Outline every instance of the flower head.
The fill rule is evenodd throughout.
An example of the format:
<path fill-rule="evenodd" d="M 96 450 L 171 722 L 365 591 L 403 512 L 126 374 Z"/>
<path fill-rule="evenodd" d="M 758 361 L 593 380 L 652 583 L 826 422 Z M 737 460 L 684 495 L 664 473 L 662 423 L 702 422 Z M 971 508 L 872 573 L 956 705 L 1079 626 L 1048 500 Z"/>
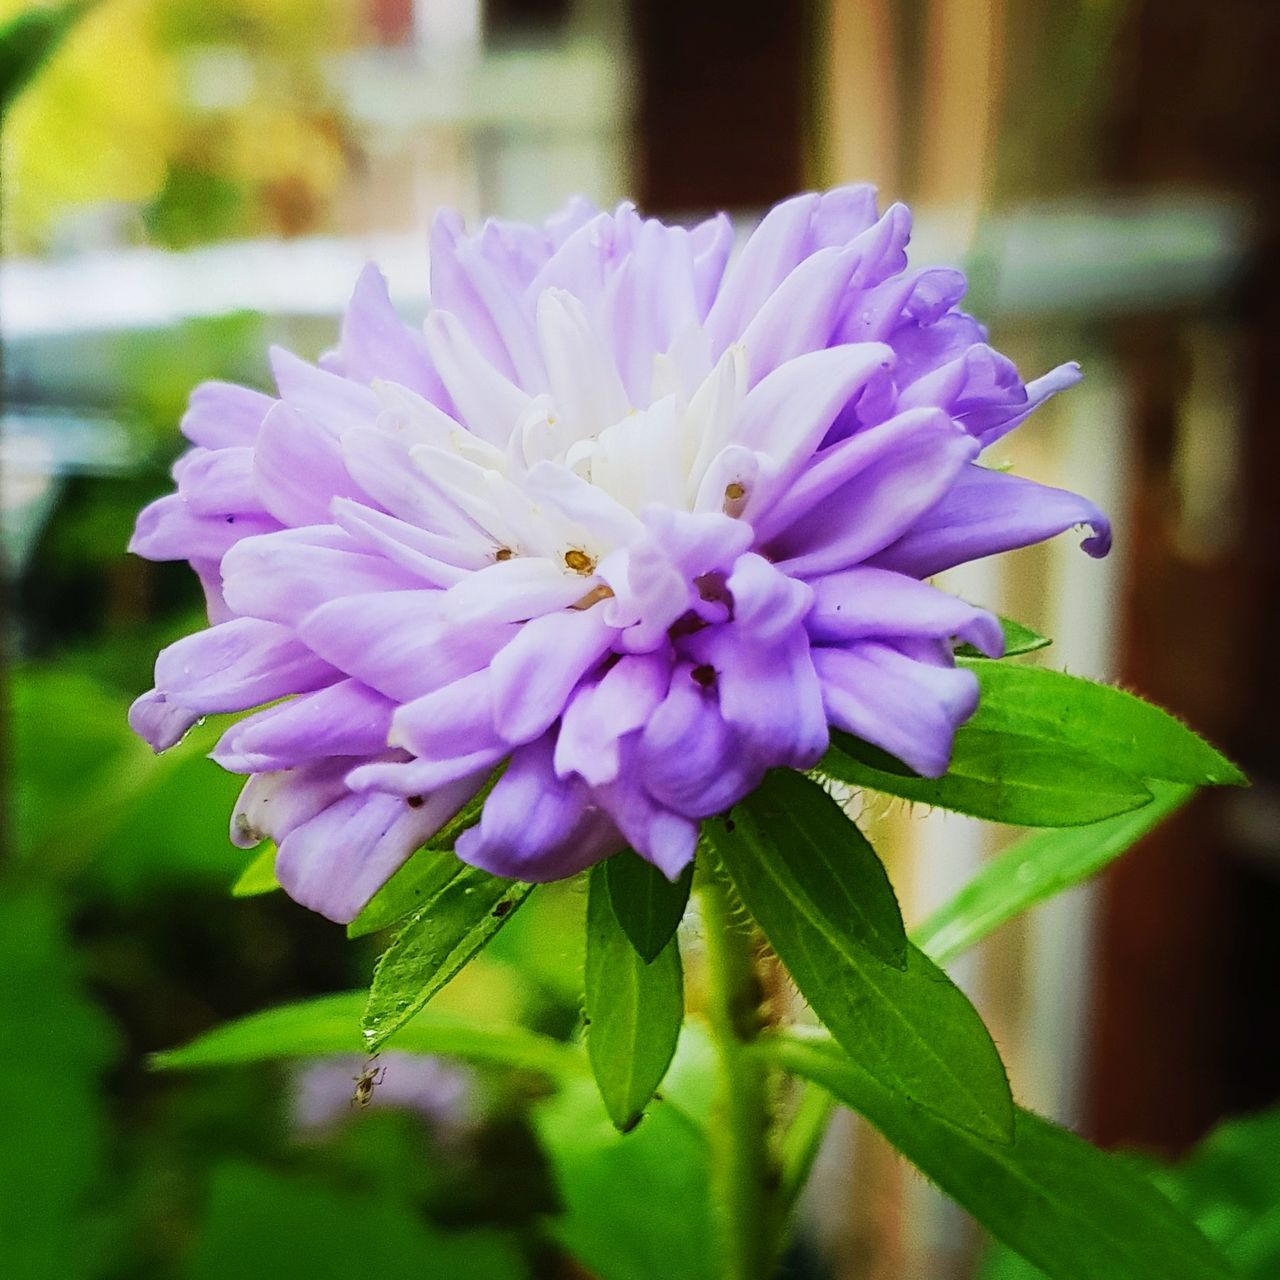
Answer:
<path fill-rule="evenodd" d="M 278 842 L 277 877 L 295 898 L 337 920 L 350 919 L 398 866 L 506 764 L 475 825 L 456 842 L 460 858 L 500 875 L 538 881 L 566 876 L 628 845 L 673 877 L 693 856 L 700 821 L 743 798 L 770 768 L 814 766 L 834 725 L 878 745 L 928 776 L 946 771 L 954 729 L 975 710 L 977 681 L 952 658 L 954 638 L 995 656 L 1003 643 L 996 619 L 922 581 L 945 568 L 1090 524 L 1085 550 L 1101 556 L 1110 541 L 1105 517 L 1084 498 L 981 466 L 978 455 L 1079 374 L 1068 364 L 1027 385 L 959 304 L 965 280 L 953 269 L 907 270 L 908 210 L 897 204 L 878 217 L 872 188 L 851 187 L 793 198 L 772 209 L 730 265 L 731 225 L 723 215 L 688 230 L 574 201 L 542 228 L 491 221 L 471 236 L 451 213 L 438 216 L 431 238 L 431 307 L 421 330 L 399 320 L 375 269 L 361 275 L 336 349 L 315 366 L 275 350 L 276 396 L 214 382 L 196 389 L 182 427 L 194 446 L 174 467 L 178 490 L 142 512 L 131 549 L 154 559 L 189 559 L 207 589 L 211 627 L 165 649 L 130 721 L 158 751 L 172 745 L 199 716 L 262 707 L 224 733 L 213 758 L 248 778 L 231 826 L 236 843 Z"/>

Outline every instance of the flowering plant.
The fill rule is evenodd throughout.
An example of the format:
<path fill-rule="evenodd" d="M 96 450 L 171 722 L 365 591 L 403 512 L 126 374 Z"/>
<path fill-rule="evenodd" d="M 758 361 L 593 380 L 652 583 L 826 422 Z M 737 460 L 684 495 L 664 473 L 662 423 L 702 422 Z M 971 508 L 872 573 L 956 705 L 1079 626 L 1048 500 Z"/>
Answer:
<path fill-rule="evenodd" d="M 1087 499 L 982 465 L 981 453 L 1080 375 L 1067 364 L 1028 384 L 959 305 L 965 279 L 952 269 L 907 270 L 908 212 L 898 205 L 879 215 L 869 187 L 798 196 L 772 209 L 731 263 L 732 228 L 723 215 L 688 230 L 574 201 L 542 228 L 492 222 L 473 235 L 444 213 L 431 238 L 431 308 L 420 331 L 399 320 L 375 269 L 361 276 L 336 349 L 315 365 L 274 351 L 275 396 L 216 383 L 197 389 L 182 428 L 194 446 L 175 467 L 177 491 L 144 510 L 131 546 L 145 557 L 189 560 L 206 588 L 211 627 L 166 648 L 130 722 L 159 751 L 207 714 L 257 709 L 223 733 L 213 758 L 247 779 L 231 824 L 237 845 L 271 842 L 250 873 L 360 934 L 395 925 L 364 1011 L 365 1045 L 376 1054 L 481 949 L 541 882 L 588 873 L 585 1053 L 605 1107 L 625 1132 L 653 1105 L 685 1019 L 678 927 L 696 884 L 706 956 L 706 1015 L 721 1063 L 715 1173 L 724 1274 L 768 1276 L 826 1113 L 779 1126 L 773 1077 L 792 1074 L 861 1112 L 996 1235 L 1053 1276 L 1209 1277 L 1226 1273 L 1206 1242 L 1139 1176 L 1013 1104 L 1000 1058 L 975 1009 L 937 966 L 1011 915 L 1106 863 L 1202 784 L 1242 782 L 1233 765 L 1167 714 L 1113 687 L 1003 660 L 1048 642 L 925 582 L 943 569 L 1088 525 L 1087 553 L 1107 553 L 1109 524 Z M 1043 830 L 986 868 L 958 900 L 909 939 L 880 859 L 823 783 L 827 781 Z M 826 1028 L 820 1035 L 764 1025 L 754 940 L 757 928 Z M 492 1057 L 494 1043 L 443 1036 L 443 1050 Z"/>

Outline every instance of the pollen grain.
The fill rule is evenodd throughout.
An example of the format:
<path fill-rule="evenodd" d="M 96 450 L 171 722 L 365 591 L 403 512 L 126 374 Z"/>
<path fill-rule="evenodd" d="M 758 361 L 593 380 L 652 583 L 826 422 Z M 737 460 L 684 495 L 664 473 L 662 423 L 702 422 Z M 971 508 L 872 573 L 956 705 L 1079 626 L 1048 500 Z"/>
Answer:
<path fill-rule="evenodd" d="M 583 576 L 589 576 L 595 571 L 596 561 L 584 551 L 574 548 L 566 552 L 564 556 L 564 562 L 567 568 Z"/>

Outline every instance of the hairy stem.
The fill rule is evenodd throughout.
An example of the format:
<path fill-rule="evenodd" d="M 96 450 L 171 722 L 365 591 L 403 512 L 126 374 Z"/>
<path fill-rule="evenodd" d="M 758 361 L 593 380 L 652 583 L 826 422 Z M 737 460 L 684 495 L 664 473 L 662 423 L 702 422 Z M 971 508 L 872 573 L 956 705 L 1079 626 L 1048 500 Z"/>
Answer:
<path fill-rule="evenodd" d="M 778 1170 L 770 1151 L 771 1083 L 763 1056 L 753 1052 L 753 1043 L 763 1027 L 760 1011 L 762 988 L 754 960 L 750 932 L 733 919 L 728 886 L 710 869 L 701 872 L 698 888 L 706 939 L 708 1014 L 719 1060 L 719 1078 L 712 1137 L 713 1189 L 721 1223 L 721 1274 L 725 1280 L 766 1280 L 773 1273 L 780 1216 L 776 1202 L 779 1185 Z"/>

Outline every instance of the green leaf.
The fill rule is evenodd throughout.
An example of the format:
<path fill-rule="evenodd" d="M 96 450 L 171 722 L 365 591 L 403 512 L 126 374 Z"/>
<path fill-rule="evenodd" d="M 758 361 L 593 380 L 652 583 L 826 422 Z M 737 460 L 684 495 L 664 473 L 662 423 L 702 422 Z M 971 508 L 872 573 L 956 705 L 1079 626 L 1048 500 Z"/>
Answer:
<path fill-rule="evenodd" d="M 976 716 L 956 731 L 949 771 L 942 778 L 930 779 L 866 763 L 868 743 L 858 746 L 854 755 L 846 751 L 852 742 L 844 735 L 833 735 L 832 745 L 816 767 L 817 773 L 853 785 L 990 820 L 1015 825 L 1060 827 L 1090 824 L 1140 807 L 1151 799 L 1151 793 L 1138 779 L 1088 755 L 1027 734 L 989 731 L 981 721 L 981 708 Z M 992 670 L 1022 670 L 988 663 Z M 895 761 L 898 770 L 906 768 Z"/>
<path fill-rule="evenodd" d="M 534 1123 L 550 1158 L 564 1206 L 563 1212 L 547 1219 L 546 1230 L 592 1274 L 616 1280 L 713 1280 L 723 1272 L 717 1244 L 717 1225 L 709 1192 L 709 1143 L 701 1117 L 709 1109 L 705 1097 L 714 1091 L 718 1062 L 702 1027 L 693 1019 L 685 1026 L 673 1065 L 663 1085 L 663 1100 L 652 1105 L 643 1123 L 633 1133 L 619 1135 L 590 1081 L 572 1082 L 534 1110 Z"/>
<path fill-rule="evenodd" d="M 1280 1107 L 1226 1123 L 1209 1135 L 1180 1166 L 1157 1175 L 1157 1183 L 1189 1214 L 1236 1265 L 1243 1280 L 1273 1280 L 1280 1272 L 1280 1117 Z"/>
<path fill-rule="evenodd" d="M 451 820 L 400 868 L 347 927 L 347 938 L 355 939 L 388 927 L 416 912 L 462 870 L 462 866 L 452 854 L 458 835 L 478 822 L 485 801 L 503 770 L 501 766 Z"/>
<path fill-rule="evenodd" d="M 986 864 L 954 898 L 913 931 L 913 939 L 936 963 L 944 965 L 1017 914 L 1098 872 L 1188 800 L 1196 789 L 1188 785 L 1155 781 L 1150 784 L 1154 799 L 1140 809 L 1089 826 L 1032 832 Z"/>
<path fill-rule="evenodd" d="M 661 953 L 675 933 L 685 913 L 691 889 L 693 868 L 691 863 L 673 884 L 651 863 L 629 850 L 625 850 L 605 862 L 608 892 L 614 915 L 639 955 L 648 963 Z"/>
<path fill-rule="evenodd" d="M 163 1070 L 197 1070 L 304 1057 L 368 1053 L 368 1045 L 361 1033 L 361 1020 L 367 993 L 355 991 L 310 999 L 256 1013 L 212 1029 L 183 1046 L 151 1055 L 150 1066 Z M 535 1071 L 556 1079 L 586 1075 L 586 1062 L 578 1049 L 518 1026 L 478 1022 L 426 1009 L 407 1021 L 396 1036 L 397 1051 L 455 1057 L 468 1061 Z"/>
<path fill-rule="evenodd" d="M 463 967 L 496 933 L 531 892 L 532 885 L 500 879 L 466 865 L 413 915 L 380 959 L 375 970 L 364 1017 L 364 1031 L 369 1051 L 377 1051 Z"/>
<path fill-rule="evenodd" d="M 882 862 L 853 821 L 819 784 L 797 772 L 783 769 L 770 772 L 757 790 L 734 810 L 733 863 L 725 862 L 736 879 L 735 865 L 764 892 L 787 898 L 792 916 L 823 935 L 827 943 L 850 963 L 861 964 L 868 955 L 901 971 L 907 968 L 907 941 L 898 903 Z"/>
<path fill-rule="evenodd" d="M 861 947 L 835 944 L 828 930 L 817 926 L 804 897 L 782 890 L 777 868 L 795 865 L 794 824 L 779 823 L 773 810 L 763 821 L 753 796 L 732 809 L 730 819 L 705 822 L 704 836 L 730 875 L 743 902 L 822 1021 L 883 1088 L 944 1115 L 960 1125 L 999 1140 L 1011 1134 L 1013 1104 L 1003 1066 L 985 1026 L 963 993 L 916 948 L 907 948 L 905 969 L 894 968 Z"/>
<path fill-rule="evenodd" d="M 777 1036 L 763 1043 L 761 1050 L 786 1071 L 819 1084 L 870 1121 L 901 1152 L 996 1236 L 1057 1280 L 1225 1280 L 1232 1274 L 1222 1257 L 1182 1214 L 1141 1174 L 1070 1133 L 1018 1108 L 1011 1141 L 995 1143 L 907 1103 L 885 1088 L 830 1041 Z"/>
<path fill-rule="evenodd" d="M 616 1128 L 625 1133 L 637 1125 L 672 1061 L 683 1020 L 683 977 L 677 942 L 672 937 L 653 962 L 643 961 L 613 912 L 605 866 L 598 864 L 591 872 L 588 902 L 585 989 L 588 1055 L 601 1097 Z"/>
<path fill-rule="evenodd" d="M 77 3 L 30 8 L 0 24 L 0 115 L 5 112 L 20 92 L 34 77 L 78 20 L 92 5 L 81 0 Z"/>
<path fill-rule="evenodd" d="M 231 895 L 238 898 L 258 896 L 276 891 L 281 888 L 275 876 L 274 869 L 277 851 L 274 844 L 269 844 L 250 861 L 232 886 Z"/>
<path fill-rule="evenodd" d="M 835 729 L 830 729 L 832 766 L 848 767 L 840 757 L 846 757 L 851 761 L 871 769 L 910 779 L 917 779 L 921 776 L 903 762 L 881 748 L 862 739 Z M 828 761 L 824 758 L 817 770 L 838 777 L 827 768 Z"/>
<path fill-rule="evenodd" d="M 1148 1172 L 1152 1181 L 1187 1216 L 1192 1219 L 1235 1267 L 1241 1280 L 1274 1280 L 1280 1273 L 1280 1159 L 1280 1107 L 1248 1118 L 1226 1122 L 1212 1133 L 1183 1162 L 1171 1168 L 1155 1167 Z M 983 1280 L 1042 1280 L 1044 1272 L 1002 1246 L 989 1250 L 980 1273 Z"/>
<path fill-rule="evenodd" d="M 962 663 L 976 674 L 981 689 L 979 709 L 970 724 L 987 732 L 1029 736 L 1085 753 L 1133 776 L 1202 785 L 1246 785 L 1247 779 L 1232 763 L 1168 712 L 1116 687 L 1038 667 L 967 661 Z"/>
<path fill-rule="evenodd" d="M 347 927 L 347 938 L 356 939 L 392 926 L 419 911 L 442 891 L 451 881 L 462 873 L 465 866 L 452 852 L 424 848 L 415 853 L 386 883 Z"/>
<path fill-rule="evenodd" d="M 999 620 L 1004 638 L 1004 658 L 1022 655 L 1042 649 L 1052 644 L 1051 640 L 1026 625 L 1000 615 Z M 961 644 L 956 649 L 957 656 L 986 660 L 985 656 L 972 646 L 967 644 Z"/>

